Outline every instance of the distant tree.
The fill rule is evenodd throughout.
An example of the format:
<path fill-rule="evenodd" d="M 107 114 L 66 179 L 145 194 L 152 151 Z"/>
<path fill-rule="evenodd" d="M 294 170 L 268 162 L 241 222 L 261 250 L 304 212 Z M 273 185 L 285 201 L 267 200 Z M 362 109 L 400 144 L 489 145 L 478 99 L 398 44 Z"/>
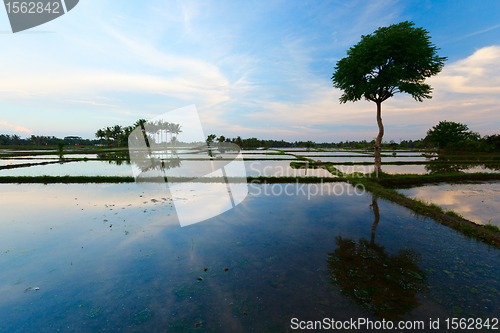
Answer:
<path fill-rule="evenodd" d="M 145 119 L 140 119 L 136 121 L 133 126 L 136 127 L 138 127 L 143 128 L 145 123 L 148 121 Z"/>
<path fill-rule="evenodd" d="M 493 152 L 500 152 L 500 135 L 489 135 L 491 136 L 486 136 L 484 139 L 487 146 L 487 150 Z"/>
<path fill-rule="evenodd" d="M 58 141 L 57 145 L 59 153 L 63 153 L 63 149 L 64 145 L 65 145 L 63 141 Z"/>
<path fill-rule="evenodd" d="M 216 135 L 215 134 L 211 134 L 207 137 L 206 142 L 209 147 L 214 141 L 216 137 Z"/>
<path fill-rule="evenodd" d="M 381 104 L 396 93 L 408 93 L 417 101 L 430 98 L 432 89 L 429 85 L 424 83 L 425 79 L 438 74 L 441 70 L 447 57 L 438 57 L 436 48 L 431 42 L 427 31 L 422 28 L 415 28 L 413 22 L 406 21 L 377 29 L 373 34 L 361 36 L 361 41 L 347 51 L 347 57 L 343 58 L 337 62 L 332 79 L 334 87 L 344 90 L 339 102 L 356 101 L 363 99 L 377 103 L 377 122 L 379 130 L 375 145 L 375 166 L 376 170 L 381 170 L 381 161 L 380 148 L 384 133 L 384 129 L 381 116 Z"/>
<path fill-rule="evenodd" d="M 170 130 L 173 135 L 175 135 L 175 142 L 174 140 L 174 136 L 172 136 L 171 141 L 174 146 L 177 141 L 177 137 L 181 132 L 182 134 L 182 129 L 181 131 L 182 126 L 180 124 L 176 124 L 172 123 L 170 127 Z"/>
<path fill-rule="evenodd" d="M 241 149 L 243 146 L 243 141 L 239 135 L 235 140 L 234 143 L 240 147 Z"/>
<path fill-rule="evenodd" d="M 112 129 L 111 136 L 116 143 L 117 141 L 120 146 L 123 139 L 123 131 L 121 126 L 119 125 L 115 125 Z"/>
<path fill-rule="evenodd" d="M 95 134 L 95 137 L 101 139 L 101 140 L 104 139 L 105 135 L 105 133 L 102 129 L 98 129 Z"/>
<path fill-rule="evenodd" d="M 431 142 L 439 148 L 443 149 L 459 143 L 468 139 L 477 138 L 477 134 L 469 131 L 468 125 L 464 124 L 455 122 L 451 122 L 444 120 L 446 121 L 441 121 L 435 126 L 427 131 L 427 135 L 425 139 L 426 140 Z"/>

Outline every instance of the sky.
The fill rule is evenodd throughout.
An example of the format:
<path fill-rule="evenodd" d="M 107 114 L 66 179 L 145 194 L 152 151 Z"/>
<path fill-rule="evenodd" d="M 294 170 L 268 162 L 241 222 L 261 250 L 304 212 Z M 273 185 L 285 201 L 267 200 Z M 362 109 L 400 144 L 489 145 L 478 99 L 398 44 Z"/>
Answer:
<path fill-rule="evenodd" d="M 23 32 L 12 34 L 6 11 L 0 10 L 0 134 L 78 136 L 93 138 L 97 129 L 117 124 L 124 126 L 132 125 L 139 118 L 149 119 L 173 110 L 195 104 L 198 111 L 205 133 L 235 137 L 294 141 L 337 142 L 349 140 L 372 140 L 378 133 L 375 103 L 366 101 L 339 104 L 340 90 L 334 88 L 331 79 L 335 65 L 360 38 L 380 27 L 408 20 L 427 30 L 440 55 L 448 58 L 442 72 L 426 81 L 433 87 L 433 98 L 419 103 L 406 94 L 398 94 L 381 104 L 385 129 L 384 140 L 414 140 L 425 137 L 427 130 L 442 120 L 460 122 L 484 136 L 500 132 L 500 0 L 449 0 L 293 1 L 183 0 L 179 1 L 81 0 L 73 10 L 55 20 Z"/>

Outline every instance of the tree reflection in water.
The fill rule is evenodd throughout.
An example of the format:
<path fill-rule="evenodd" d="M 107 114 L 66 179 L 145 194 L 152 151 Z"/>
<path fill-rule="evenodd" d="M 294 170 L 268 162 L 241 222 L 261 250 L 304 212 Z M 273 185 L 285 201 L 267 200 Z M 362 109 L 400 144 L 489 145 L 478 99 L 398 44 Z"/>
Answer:
<path fill-rule="evenodd" d="M 371 234 L 371 240 L 361 239 L 357 243 L 351 239 L 338 236 L 335 241 L 338 248 L 332 253 L 328 254 L 328 266 L 331 271 L 331 281 L 341 287 L 341 292 L 356 303 L 375 316 L 389 320 L 397 320 L 420 305 L 417 296 L 418 292 L 426 290 L 426 274 L 416 265 L 421 256 L 412 249 L 403 249 L 394 255 L 387 254 L 383 246 L 375 244 L 375 232 L 380 219 L 379 209 L 376 196 L 373 196 L 371 208 L 375 216 Z"/>
<path fill-rule="evenodd" d="M 425 166 L 426 171 L 431 174 L 442 173 L 453 173 L 462 172 L 466 170 L 479 167 L 485 169 L 496 170 L 496 171 L 500 170 L 500 157 L 489 155 L 475 155 L 475 154 L 455 156 L 450 156 L 442 153 L 438 153 L 438 156 L 430 163 Z"/>

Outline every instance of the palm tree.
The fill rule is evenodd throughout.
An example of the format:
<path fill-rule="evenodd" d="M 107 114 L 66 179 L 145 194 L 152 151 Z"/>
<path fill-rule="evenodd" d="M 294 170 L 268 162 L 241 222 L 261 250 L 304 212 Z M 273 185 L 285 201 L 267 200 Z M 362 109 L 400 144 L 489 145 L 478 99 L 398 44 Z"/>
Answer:
<path fill-rule="evenodd" d="M 171 138 L 171 142 L 175 145 L 176 140 L 177 142 L 177 135 L 181 133 L 182 132 L 181 127 L 183 127 L 179 124 L 171 124 L 170 129 L 172 133 L 176 135 L 175 140 L 175 142 L 173 137 Z"/>
<path fill-rule="evenodd" d="M 104 131 L 102 129 L 98 129 L 96 133 L 95 132 L 95 137 L 100 139 L 100 140 L 104 139 L 105 135 L 106 135 Z"/>
<path fill-rule="evenodd" d="M 109 139 L 112 137 L 113 133 L 113 128 L 109 127 L 106 127 L 104 131 L 105 131 L 105 137 L 107 142 L 109 142 Z"/>
<path fill-rule="evenodd" d="M 145 119 L 141 119 L 137 120 L 133 126 L 136 127 L 140 127 L 142 129 L 144 128 L 144 124 L 148 121 Z"/>
<path fill-rule="evenodd" d="M 112 129 L 112 137 L 115 142 L 118 142 L 118 145 L 121 145 L 123 137 L 122 128 L 120 125 L 115 125 Z"/>
<path fill-rule="evenodd" d="M 146 140 L 148 140 L 145 128 L 145 124 L 147 121 L 148 120 L 144 119 L 140 118 L 142 119 L 137 120 L 133 126 L 135 130 L 135 128 L 140 128 L 141 131 L 143 135 L 144 139 L 147 143 L 148 141 Z"/>

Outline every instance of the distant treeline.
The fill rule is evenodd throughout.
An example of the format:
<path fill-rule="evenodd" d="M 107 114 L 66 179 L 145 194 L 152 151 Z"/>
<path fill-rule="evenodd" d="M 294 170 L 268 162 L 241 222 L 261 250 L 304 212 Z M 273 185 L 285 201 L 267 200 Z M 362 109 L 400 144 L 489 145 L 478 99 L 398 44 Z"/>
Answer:
<path fill-rule="evenodd" d="M 227 138 L 224 136 L 217 137 L 214 133 L 208 136 L 207 142 L 229 142 L 234 143 L 244 149 L 257 148 L 326 148 L 342 148 L 365 149 L 370 149 L 374 147 L 375 139 L 369 142 L 365 140 L 359 141 L 342 141 L 338 143 L 330 142 L 317 143 L 310 141 L 301 141 L 289 142 L 282 140 L 261 140 L 254 138 L 243 139 L 239 136 L 236 138 Z M 386 149 L 392 148 L 411 149 L 432 148 L 431 144 L 421 139 L 422 140 L 403 140 L 398 144 L 392 140 L 389 142 L 383 142 L 382 147 Z"/>
<path fill-rule="evenodd" d="M 478 133 L 470 131 L 467 125 L 453 122 L 442 121 L 428 131 L 426 137 L 418 140 L 402 140 L 398 143 L 393 140 L 389 142 L 383 142 L 381 146 L 384 149 L 431 149 L 435 148 L 450 151 L 479 152 L 500 152 L 500 134 L 481 137 Z M 139 119 L 134 125 L 125 127 L 117 125 L 97 130 L 94 140 L 86 139 L 76 136 L 68 136 L 62 139 L 54 136 L 31 136 L 23 139 L 18 135 L 10 135 L 0 134 L 0 145 L 34 145 L 38 146 L 55 145 L 62 141 L 66 145 L 85 145 L 106 144 L 116 146 L 126 146 L 131 132 L 138 127 L 144 127 L 146 119 Z M 243 139 L 239 136 L 235 138 L 226 137 L 222 135 L 218 137 L 213 133 L 207 137 L 207 143 L 218 142 L 232 142 L 245 149 L 266 148 L 334 148 L 357 149 L 373 149 L 376 140 L 368 141 L 364 140 L 358 141 L 342 141 L 338 143 L 330 142 L 317 143 L 310 141 L 300 141 L 290 142 L 282 140 L 260 140 L 256 138 Z M 174 144 L 186 144 L 177 141 L 177 135 L 182 132 L 180 125 L 166 122 L 159 122 L 147 125 L 149 142 L 170 142 Z"/>
<path fill-rule="evenodd" d="M 22 138 L 18 135 L 15 134 L 13 135 L 0 134 L 0 145 L 32 146 L 54 146 L 63 141 L 65 145 L 94 145 L 100 142 L 100 140 L 94 140 L 84 139 L 80 137 L 76 136 L 68 136 L 64 138 L 60 138 L 53 136 L 41 136 L 31 135 L 30 137 Z"/>

